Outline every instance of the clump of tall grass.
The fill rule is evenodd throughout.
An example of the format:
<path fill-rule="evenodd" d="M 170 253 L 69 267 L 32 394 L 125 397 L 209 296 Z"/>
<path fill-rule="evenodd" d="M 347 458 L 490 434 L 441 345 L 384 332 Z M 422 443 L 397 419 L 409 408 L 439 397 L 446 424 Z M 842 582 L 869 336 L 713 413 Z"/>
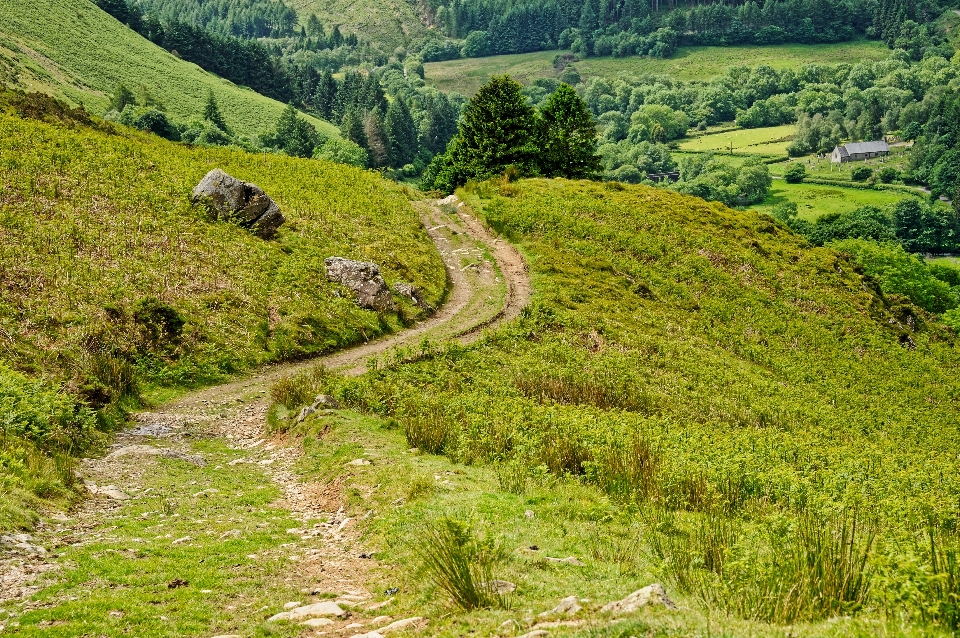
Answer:
<path fill-rule="evenodd" d="M 406 401 L 398 411 L 397 418 L 404 430 L 408 444 L 426 453 L 435 454 L 442 454 L 450 434 L 451 426 L 442 405 L 435 401 L 426 400 Z"/>
<path fill-rule="evenodd" d="M 692 521 L 683 524 L 675 513 L 659 514 L 649 539 L 654 552 L 671 578 L 681 589 L 697 596 L 707 604 L 744 618 L 782 624 L 817 620 L 856 611 L 864 605 L 870 590 L 872 574 L 868 562 L 875 536 L 873 529 L 854 511 L 835 516 L 819 516 L 804 512 L 791 526 L 768 529 L 765 536 L 748 528 L 744 523 L 718 512 L 692 515 Z"/>
<path fill-rule="evenodd" d="M 929 540 L 930 564 L 933 577 L 928 581 L 927 596 L 929 602 L 926 607 L 925 620 L 932 621 L 953 631 L 960 629 L 960 546 L 956 537 L 950 538 L 943 535 L 938 539 L 933 525 L 929 525 L 927 532 Z"/>
<path fill-rule="evenodd" d="M 513 460 L 502 462 L 496 465 L 495 470 L 498 482 L 499 489 L 504 492 L 517 495 L 523 495 L 527 492 L 528 484 L 530 480 L 528 466 L 520 459 L 513 459 Z"/>
<path fill-rule="evenodd" d="M 506 607 L 507 600 L 495 589 L 494 569 L 506 560 L 506 553 L 492 538 L 479 536 L 467 523 L 447 518 L 442 518 L 424 526 L 415 550 L 422 562 L 425 573 L 434 584 L 447 593 L 457 606 L 465 610 L 494 607 Z"/>
<path fill-rule="evenodd" d="M 312 403 L 317 394 L 321 393 L 329 380 L 331 375 L 322 364 L 316 364 L 294 375 L 280 377 L 271 385 L 270 394 L 274 401 L 292 410 Z"/>
<path fill-rule="evenodd" d="M 655 411 L 655 403 L 648 393 L 632 385 L 628 380 L 618 377 L 614 371 L 592 372 L 579 372 L 575 374 L 563 374 L 557 371 L 520 372 L 514 376 L 514 385 L 523 395 L 545 403 L 554 403 L 564 405 L 589 405 L 604 409 L 617 409 L 641 413 L 651 413 Z"/>
<path fill-rule="evenodd" d="M 601 452 L 595 465 L 596 473 L 595 480 L 605 492 L 618 499 L 630 502 L 644 501 L 656 497 L 659 493 L 658 473 L 661 465 L 659 456 L 646 439 L 636 433 L 627 444 L 611 444 Z"/>

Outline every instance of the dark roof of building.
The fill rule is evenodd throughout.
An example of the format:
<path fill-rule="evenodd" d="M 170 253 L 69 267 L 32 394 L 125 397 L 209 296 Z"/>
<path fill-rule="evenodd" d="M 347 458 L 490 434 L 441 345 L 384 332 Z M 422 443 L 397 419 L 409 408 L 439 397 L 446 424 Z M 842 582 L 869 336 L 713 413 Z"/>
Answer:
<path fill-rule="evenodd" d="M 852 155 L 858 154 L 881 153 L 888 153 L 890 148 L 886 141 L 873 141 L 869 142 L 849 143 L 840 148 L 843 149 Z"/>

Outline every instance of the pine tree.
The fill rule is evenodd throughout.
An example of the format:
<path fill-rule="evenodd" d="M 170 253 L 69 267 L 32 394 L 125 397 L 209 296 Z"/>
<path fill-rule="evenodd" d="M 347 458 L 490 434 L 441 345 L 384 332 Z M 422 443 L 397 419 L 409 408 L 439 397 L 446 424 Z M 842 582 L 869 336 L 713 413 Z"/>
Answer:
<path fill-rule="evenodd" d="M 557 90 L 548 99 L 542 108 L 540 114 L 544 128 L 544 138 L 543 151 L 540 157 L 540 166 L 542 174 L 553 177 L 586 178 L 595 175 L 600 169 L 600 158 L 597 152 L 597 134 L 594 119 L 586 104 L 573 88 L 566 84 L 560 84 Z"/>
<path fill-rule="evenodd" d="M 320 137 L 315 128 L 308 122 L 300 117 L 295 107 L 291 103 L 283 112 L 277 122 L 274 132 L 266 137 L 264 141 L 267 145 L 275 147 L 292 156 L 309 158 L 313 156 L 313 151 L 320 142 Z"/>
<path fill-rule="evenodd" d="M 378 108 L 368 112 L 363 119 L 363 129 L 367 139 L 367 148 L 369 152 L 369 162 L 372 168 L 379 168 L 387 166 L 390 159 L 391 151 L 388 134 L 385 126 L 382 111 Z"/>
<path fill-rule="evenodd" d="M 331 120 L 333 116 L 333 109 L 338 89 L 337 82 L 329 70 L 325 70 L 318 81 L 313 101 L 316 109 L 324 120 Z"/>
<path fill-rule="evenodd" d="M 368 142 L 365 131 L 363 117 L 361 113 L 353 107 L 344 114 L 341 124 L 341 130 L 344 137 L 352 141 L 361 147 L 368 150 Z"/>
<path fill-rule="evenodd" d="M 389 156 L 389 165 L 393 167 L 398 168 L 412 162 L 416 156 L 418 148 L 418 140 L 417 129 L 407 105 L 398 95 L 390 105 L 387 111 L 385 122 L 390 151 Z"/>
<path fill-rule="evenodd" d="M 447 181 L 442 189 L 462 185 L 468 179 L 485 179 L 502 173 L 511 166 L 517 169 L 521 175 L 537 174 L 537 158 L 540 139 L 540 124 L 535 112 L 527 104 L 519 83 L 505 75 L 494 77 L 478 91 L 467 107 L 457 133 L 450 144 L 444 160 L 438 160 L 438 169 Z"/>
<path fill-rule="evenodd" d="M 212 123 L 225 132 L 230 132 L 221 113 L 212 90 L 209 90 L 204 108 L 203 119 Z"/>
<path fill-rule="evenodd" d="M 135 105 L 136 101 L 134 93 L 122 83 L 117 85 L 117 87 L 111 99 L 110 105 L 110 109 L 121 113 L 127 105 Z"/>

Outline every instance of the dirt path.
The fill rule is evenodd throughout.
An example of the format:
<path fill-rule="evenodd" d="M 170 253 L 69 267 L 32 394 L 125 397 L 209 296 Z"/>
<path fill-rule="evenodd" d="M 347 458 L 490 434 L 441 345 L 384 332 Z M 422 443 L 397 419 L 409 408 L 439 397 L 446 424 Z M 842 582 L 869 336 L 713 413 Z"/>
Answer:
<path fill-rule="evenodd" d="M 301 452 L 300 446 L 267 433 L 266 417 L 270 402 L 268 389 L 274 380 L 320 362 L 342 375 L 362 374 L 369 359 L 395 347 L 416 345 L 426 338 L 435 343 L 453 340 L 468 342 L 477 339 L 483 328 L 517 316 L 530 298 L 531 289 L 525 261 L 512 245 L 494 236 L 461 206 L 423 201 L 417 204 L 427 231 L 443 258 L 451 289 L 443 306 L 430 318 L 405 331 L 312 361 L 270 367 L 241 380 L 193 392 L 156 410 L 134 415 L 135 427 L 117 436 L 106 458 L 83 460 L 80 473 L 95 497 L 86 500 L 77 511 L 46 524 L 35 537 L 21 538 L 31 547 L 59 547 L 95 533 L 105 512 L 116 511 L 124 502 L 105 496 L 103 486 L 115 486 L 136 494 L 144 476 L 158 461 L 158 457 L 135 452 L 138 446 L 152 446 L 167 449 L 169 454 L 190 455 L 197 437 L 217 437 L 245 455 L 236 462 L 256 464 L 280 490 L 283 496 L 276 506 L 290 512 L 304 527 L 302 539 L 308 559 L 299 566 L 311 582 L 318 583 L 318 589 L 344 592 L 349 599 L 343 604 L 362 604 L 371 597 L 362 585 L 377 562 L 358 558 L 359 537 L 354 522 L 344 512 L 340 484 L 301 484 L 293 468 Z M 39 589 L 39 576 L 58 567 L 40 550 L 0 554 L 0 603 L 26 599 Z"/>

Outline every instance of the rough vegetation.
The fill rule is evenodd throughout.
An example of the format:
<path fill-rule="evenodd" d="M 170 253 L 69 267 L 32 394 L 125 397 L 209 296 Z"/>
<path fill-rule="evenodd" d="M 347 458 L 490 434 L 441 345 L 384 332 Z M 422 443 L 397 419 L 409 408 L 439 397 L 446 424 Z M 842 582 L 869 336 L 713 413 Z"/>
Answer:
<path fill-rule="evenodd" d="M 445 272 L 403 190 L 368 172 L 320 161 L 256 155 L 233 150 L 197 150 L 103 124 L 100 131 L 73 118 L 77 114 L 49 100 L 26 101 L 17 94 L 4 95 L 10 111 L 32 113 L 33 119 L 0 114 L 2 184 L 0 231 L 4 238 L 0 261 L 2 357 L 12 368 L 45 381 L 28 382 L 6 367 L 2 375 L 16 414 L 45 416 L 3 419 L 3 477 L 47 476 L 59 453 L 78 452 L 86 447 L 94 419 L 89 409 L 100 409 L 102 429 L 121 405 L 153 386 L 184 387 L 219 379 L 257 365 L 324 352 L 395 330 L 422 312 L 412 302 L 397 313 L 378 314 L 360 309 L 338 286 L 326 282 L 322 259 L 335 254 L 377 261 L 388 282 L 413 282 L 434 306 L 445 292 Z M 256 237 L 238 225 L 211 221 L 204 207 L 190 204 L 191 189 L 214 167 L 257 183 L 281 206 L 288 221 L 271 242 Z M 13 484 L 41 495 L 49 489 L 31 479 L 12 478 Z M 52 461 L 32 456 L 34 447 L 49 451 Z M 4 517 L 0 527 L 22 521 Z"/>
<path fill-rule="evenodd" d="M 648 188 L 541 180 L 472 189 L 471 199 L 492 226 L 521 243 L 530 257 L 538 297 L 521 321 L 487 337 L 477 348 L 441 347 L 415 364 L 387 366 L 361 380 L 341 383 L 336 396 L 352 405 L 397 419 L 411 442 L 460 463 L 515 463 L 525 476 L 571 477 L 645 513 L 652 548 L 670 582 L 709 606 L 745 618 L 777 623 L 819 620 L 838 613 L 906 614 L 910 621 L 952 627 L 953 591 L 936 584 L 942 554 L 956 551 L 957 451 L 952 446 L 956 389 L 949 370 L 957 358 L 952 333 L 903 297 L 882 294 L 852 259 L 830 249 L 812 248 L 772 220 Z"/>

